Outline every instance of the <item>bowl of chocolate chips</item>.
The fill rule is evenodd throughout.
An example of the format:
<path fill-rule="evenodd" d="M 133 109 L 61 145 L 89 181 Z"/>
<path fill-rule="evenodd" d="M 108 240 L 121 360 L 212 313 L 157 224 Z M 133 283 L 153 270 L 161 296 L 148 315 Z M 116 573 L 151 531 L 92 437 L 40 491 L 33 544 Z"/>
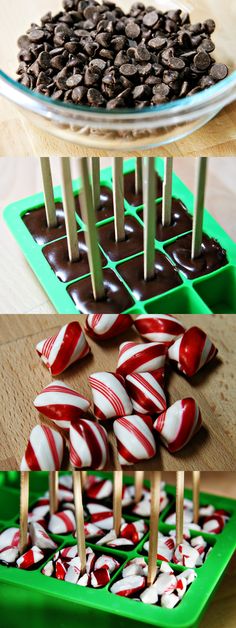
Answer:
<path fill-rule="evenodd" d="M 160 146 L 188 135 L 208 122 L 226 105 L 234 100 L 236 92 L 236 43 L 234 33 L 236 10 L 234 1 L 202 0 L 183 1 L 154 0 L 141 2 L 98 0 L 40 0 L 36 3 L 20 0 L 17 15 L 10 16 L 6 0 L 2 0 L 3 6 L 1 29 L 11 33 L 11 22 L 14 37 L 10 35 L 8 49 L 1 52 L 0 93 L 15 103 L 30 122 L 62 139 L 87 147 L 110 150 L 114 152 L 140 150 Z"/>

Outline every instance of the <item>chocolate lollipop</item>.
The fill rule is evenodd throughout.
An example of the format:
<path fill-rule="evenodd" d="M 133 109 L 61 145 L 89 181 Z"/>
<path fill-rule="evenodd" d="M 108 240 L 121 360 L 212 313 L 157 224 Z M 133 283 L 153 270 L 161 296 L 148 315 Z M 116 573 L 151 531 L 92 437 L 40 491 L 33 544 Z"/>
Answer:
<path fill-rule="evenodd" d="M 183 542 L 183 518 L 184 512 L 183 508 L 184 492 L 184 471 L 177 471 L 176 476 L 176 548 Z"/>
<path fill-rule="evenodd" d="M 163 191 L 162 214 L 162 226 L 169 226 L 171 223 L 172 198 L 172 178 L 173 162 L 173 158 L 172 157 L 168 158 L 165 158 L 164 178 L 163 187 Z"/>
<path fill-rule="evenodd" d="M 20 554 L 23 554 L 27 548 L 28 536 L 28 513 L 29 491 L 29 471 L 22 471 L 20 478 L 20 542 L 19 544 Z"/>
<path fill-rule="evenodd" d="M 49 494 L 50 510 L 50 514 L 51 516 L 58 511 L 58 471 L 50 471 L 49 474 Z"/>
<path fill-rule="evenodd" d="M 99 209 L 100 205 L 100 161 L 98 157 L 92 157 L 91 160 L 91 169 L 92 189 L 92 193 L 94 210 L 95 212 Z"/>
<path fill-rule="evenodd" d="M 116 242 L 124 241 L 125 239 L 124 211 L 124 190 L 123 167 L 123 158 L 117 157 L 113 159 L 113 196 L 114 212 L 114 216 L 115 238 Z"/>
<path fill-rule="evenodd" d="M 203 218 L 204 206 L 205 186 L 206 182 L 207 162 L 207 157 L 198 158 L 197 166 L 196 179 L 196 184 L 194 205 L 193 226 L 192 236 L 191 257 L 193 259 L 200 256 L 201 252 L 203 229 Z"/>
<path fill-rule="evenodd" d="M 144 204 L 143 218 L 144 224 L 144 276 L 145 282 L 153 278 L 155 274 L 155 231 L 156 227 L 155 208 L 155 158 L 151 157 L 149 158 L 144 158 L 143 163 L 143 182 Z"/>
<path fill-rule="evenodd" d="M 135 177 L 135 195 L 139 196 L 142 192 L 142 158 L 138 157 L 136 158 Z"/>
<path fill-rule="evenodd" d="M 122 512 L 122 497 L 123 475 L 123 471 L 114 471 L 113 476 L 113 527 L 117 538 L 119 536 L 121 524 Z"/>
<path fill-rule="evenodd" d="M 156 578 L 157 568 L 156 560 L 158 552 L 158 529 L 159 521 L 160 499 L 160 493 L 161 473 L 158 471 L 151 471 L 151 505 L 150 528 L 149 544 L 148 561 L 148 575 L 147 580 L 148 586 L 151 586 Z"/>
<path fill-rule="evenodd" d="M 60 158 L 61 164 L 62 187 L 63 201 L 63 206 L 65 217 L 67 239 L 68 253 L 70 262 L 74 262 L 80 259 L 80 255 L 78 241 L 77 229 L 77 225 L 75 215 L 75 202 L 73 193 L 72 182 L 69 158 L 63 157 Z"/>
<path fill-rule="evenodd" d="M 85 541 L 84 522 L 84 518 L 82 498 L 82 475 L 80 471 L 73 470 L 73 488 L 74 492 L 75 514 L 76 525 L 77 543 L 77 549 L 81 564 L 80 571 L 80 576 L 84 575 L 86 568 L 86 546 Z"/>
<path fill-rule="evenodd" d="M 193 522 L 197 524 L 198 523 L 199 515 L 199 501 L 200 481 L 200 471 L 193 471 Z"/>
<path fill-rule="evenodd" d="M 51 170 L 50 165 L 50 161 L 48 157 L 41 157 L 40 160 L 41 170 L 43 182 L 45 205 L 46 219 L 48 228 L 52 228 L 57 226 L 57 219 L 54 198 Z"/>

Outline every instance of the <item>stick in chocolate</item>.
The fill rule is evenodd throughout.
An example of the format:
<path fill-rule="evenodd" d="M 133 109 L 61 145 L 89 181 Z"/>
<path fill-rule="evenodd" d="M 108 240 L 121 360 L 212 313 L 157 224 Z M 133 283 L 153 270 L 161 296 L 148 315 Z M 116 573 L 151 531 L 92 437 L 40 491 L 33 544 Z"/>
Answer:
<path fill-rule="evenodd" d="M 40 160 L 41 170 L 43 183 L 45 204 L 46 219 L 48 228 L 52 228 L 57 226 L 57 220 L 53 188 L 50 161 L 48 157 L 41 157 Z"/>
<path fill-rule="evenodd" d="M 199 502 L 200 482 L 200 471 L 193 471 L 193 519 L 194 523 L 198 523 L 199 515 Z"/>
<path fill-rule="evenodd" d="M 76 525 L 77 543 L 77 548 L 81 563 L 81 576 L 85 573 L 86 565 L 86 546 L 85 541 L 84 522 L 84 518 L 82 496 L 82 472 L 73 470 L 73 488 L 74 492 L 75 514 Z"/>
<path fill-rule="evenodd" d="M 89 177 L 88 158 L 80 158 L 80 170 L 82 182 L 81 205 L 82 216 L 83 220 L 86 225 L 85 237 L 88 250 L 88 257 L 91 276 L 92 286 L 94 299 L 97 300 L 104 298 L 104 289 L 101 256 L 97 235 L 95 211 L 92 199 L 92 192 Z"/>
<path fill-rule="evenodd" d="M 115 238 L 116 242 L 125 240 L 124 210 L 124 190 L 123 167 L 123 158 L 115 157 L 113 160 L 113 193 L 114 215 Z"/>
<path fill-rule="evenodd" d="M 77 261 L 80 255 L 78 242 L 77 225 L 75 215 L 75 202 L 73 193 L 71 173 L 70 164 L 69 158 L 61 157 L 61 167 L 62 183 L 63 205 L 65 219 L 67 238 L 68 253 L 70 262 Z"/>
<path fill-rule="evenodd" d="M 173 159 L 174 158 L 170 157 L 165 159 L 164 175 L 163 190 L 162 213 L 162 226 L 169 226 L 171 223 L 172 198 L 172 179 L 173 163 Z"/>
<path fill-rule="evenodd" d="M 52 515 L 56 512 L 58 511 L 58 471 L 50 471 L 49 474 L 49 492 L 50 510 L 50 514 Z"/>
<path fill-rule="evenodd" d="M 119 535 L 121 523 L 122 509 L 122 497 L 123 475 L 123 471 L 114 471 L 113 476 L 113 525 L 117 538 Z"/>
<path fill-rule="evenodd" d="M 155 233 L 156 227 L 155 204 L 155 157 L 143 158 L 143 185 L 144 207 L 143 215 L 144 227 L 144 278 L 146 281 L 153 278 L 155 271 Z"/>
<path fill-rule="evenodd" d="M 155 579 L 157 570 L 158 537 L 159 514 L 160 508 L 160 494 L 161 472 L 157 471 L 151 471 L 151 504 L 150 527 L 149 545 L 148 562 L 148 575 L 147 580 L 148 586 L 152 585 Z"/>
<path fill-rule="evenodd" d="M 176 546 L 183 542 L 183 518 L 184 514 L 183 511 L 184 489 L 184 471 L 177 471 L 176 476 Z"/>
<path fill-rule="evenodd" d="M 23 554 L 27 547 L 27 542 L 28 520 L 28 513 L 29 491 L 29 471 L 22 471 L 20 478 L 20 553 Z"/>
<path fill-rule="evenodd" d="M 92 157 L 91 160 L 91 172 L 92 186 L 93 204 L 95 212 L 99 208 L 100 202 L 100 161 L 98 157 Z"/>
<path fill-rule="evenodd" d="M 199 157 L 197 163 L 196 180 L 195 189 L 194 206 L 193 223 L 192 240 L 191 255 L 192 259 L 196 258 L 201 254 L 201 250 L 203 230 L 203 221 L 204 205 L 205 191 L 207 168 L 207 157 Z"/>
<path fill-rule="evenodd" d="M 141 500 L 143 488 L 144 476 L 144 471 L 136 471 L 134 475 L 135 489 L 135 503 L 137 503 Z"/>
<path fill-rule="evenodd" d="M 142 158 L 138 157 L 136 158 L 135 177 L 135 193 L 136 195 L 140 194 L 141 191 L 142 193 Z"/>

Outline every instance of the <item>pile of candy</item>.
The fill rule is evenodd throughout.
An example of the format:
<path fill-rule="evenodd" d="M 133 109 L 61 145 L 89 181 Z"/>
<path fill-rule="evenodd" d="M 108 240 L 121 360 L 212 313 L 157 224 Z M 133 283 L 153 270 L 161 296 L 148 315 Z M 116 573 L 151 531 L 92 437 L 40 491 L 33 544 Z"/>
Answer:
<path fill-rule="evenodd" d="M 109 583 L 111 575 L 119 568 L 120 564 L 116 559 L 111 556 L 102 555 L 97 556 L 90 547 L 86 547 L 86 569 L 84 574 L 81 574 L 81 561 L 78 555 L 77 545 L 65 547 L 56 553 L 50 561 L 43 567 L 42 572 L 45 576 L 53 577 L 59 580 L 63 580 L 86 587 L 101 588 L 105 586 Z"/>
<path fill-rule="evenodd" d="M 109 463 L 109 446 L 107 429 L 100 423 L 111 424 L 115 435 L 120 465 L 131 465 L 145 459 L 149 459 L 156 455 L 156 440 L 158 435 L 165 446 L 172 454 L 180 450 L 195 436 L 202 423 L 201 411 L 193 398 L 178 399 L 174 404 L 167 408 L 165 389 L 165 370 L 168 358 L 180 372 L 191 378 L 206 364 L 216 356 L 217 350 L 205 333 L 198 326 L 186 330 L 176 318 L 170 315 L 138 315 L 135 321 L 128 315 L 104 315 L 88 315 L 86 323 L 86 332 L 99 342 L 112 338 L 134 326 L 136 330 L 147 342 L 141 343 L 126 341 L 120 345 L 116 372 L 93 372 L 89 377 L 93 402 L 93 416 L 89 415 L 90 401 L 63 382 L 55 380 L 45 388 L 34 400 L 34 407 L 61 430 L 59 432 L 45 425 L 38 425 L 33 428 L 21 465 L 21 470 L 53 470 L 61 468 L 66 444 L 69 440 L 71 466 L 78 468 L 104 469 Z M 69 366 L 88 355 L 90 348 L 79 323 L 75 321 L 67 324 L 57 334 L 39 343 L 36 348 L 42 360 L 52 375 L 57 377 Z"/>
<path fill-rule="evenodd" d="M 167 608 L 174 608 L 181 600 L 185 594 L 188 588 L 197 576 L 196 572 L 192 569 L 187 569 L 180 573 L 175 573 L 171 567 L 164 561 L 157 569 L 157 575 L 153 584 L 147 587 L 147 564 L 143 558 L 134 558 L 127 563 L 122 571 L 122 578 L 116 581 L 111 587 L 111 593 L 121 596 L 131 598 L 146 604 L 156 605 Z"/>
<path fill-rule="evenodd" d="M 169 534 L 169 536 L 166 536 L 160 532 L 158 534 L 158 543 L 157 558 L 160 560 L 174 563 L 189 568 L 193 568 L 202 566 L 211 550 L 212 549 L 201 535 L 191 538 L 189 530 L 185 529 L 183 542 L 176 547 L 176 531 L 172 530 Z M 144 552 L 148 554 L 149 550 L 149 541 L 146 541 L 143 546 Z"/>
<path fill-rule="evenodd" d="M 7 529 L 2 532 L 0 536 L 0 563 L 10 566 L 14 566 L 22 569 L 31 570 L 38 567 L 47 558 L 49 553 L 57 548 L 57 545 L 49 536 L 42 525 L 38 522 L 31 522 L 29 525 L 28 542 L 27 550 L 21 555 L 19 550 L 20 534 L 19 528 L 13 527 Z"/>
<path fill-rule="evenodd" d="M 193 522 L 193 504 L 192 500 L 184 498 L 184 508 L 183 512 L 184 522 L 184 530 L 188 530 L 190 528 L 196 530 L 202 530 L 206 533 L 215 534 L 219 534 L 223 529 L 225 525 L 229 519 L 229 513 L 223 509 L 216 509 L 213 505 L 209 504 L 205 506 L 200 506 L 199 511 L 199 519 L 197 524 Z M 165 520 L 165 523 L 171 525 L 176 525 L 176 512 L 171 512 L 171 514 L 168 514 Z"/>

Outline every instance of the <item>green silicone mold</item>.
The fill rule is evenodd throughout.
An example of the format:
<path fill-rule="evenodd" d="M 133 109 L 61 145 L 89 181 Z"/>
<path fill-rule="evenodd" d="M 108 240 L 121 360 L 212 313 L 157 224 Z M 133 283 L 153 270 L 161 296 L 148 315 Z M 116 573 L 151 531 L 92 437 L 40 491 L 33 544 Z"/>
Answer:
<path fill-rule="evenodd" d="M 32 572 L 23 571 L 10 567 L 0 566 L 1 599 L 0 604 L 3 622 L 8 628 L 14 628 L 25 621 L 26 607 L 31 619 L 31 624 L 38 628 L 51 628 L 52 624 L 62 628 L 76 628 L 94 623 L 97 628 L 124 628 L 127 622 L 133 628 L 141 628 L 152 625 L 161 628 L 188 628 L 197 626 L 213 595 L 236 548 L 235 532 L 236 518 L 236 500 L 204 493 L 200 494 L 200 505 L 212 503 L 217 508 L 222 508 L 230 512 L 230 519 L 221 533 L 217 535 L 201 533 L 212 549 L 202 567 L 196 568 L 197 576 L 178 606 L 173 609 L 169 609 L 146 605 L 110 593 L 110 588 L 113 582 L 121 577 L 121 572 L 125 563 L 132 558 L 143 555 L 143 545 L 148 538 L 148 531 L 133 551 L 126 552 L 88 543 L 98 554 L 105 553 L 112 555 L 120 562 L 120 566 L 107 586 L 101 589 L 90 589 L 44 576 L 41 572 L 42 566 Z M 19 473 L 15 472 L 0 473 L 0 503 L 5 504 L 1 511 L 0 530 L 18 524 L 19 488 Z M 43 472 L 30 473 L 30 506 L 48 487 L 48 474 Z M 172 526 L 165 525 L 164 519 L 173 506 L 175 494 L 175 486 L 166 485 L 166 489 L 170 502 L 160 515 L 159 530 L 166 534 Z M 75 540 L 72 536 L 52 535 L 59 548 L 75 544 Z M 182 573 L 185 568 L 171 564 L 175 572 Z M 132 477 L 124 477 L 124 483 L 132 484 Z M 191 490 L 185 489 L 185 497 L 192 498 Z M 111 472 L 101 474 L 106 477 L 111 477 Z M 124 516 L 128 520 L 134 520 L 134 517 Z M 199 534 L 193 531 L 192 536 Z M 45 563 L 53 556 L 54 551 Z"/>
<path fill-rule="evenodd" d="M 120 276 L 119 269 L 121 265 L 120 261 L 115 263 L 110 260 L 103 250 L 106 260 L 104 268 L 109 268 L 114 271 L 133 299 L 133 305 L 128 311 L 133 314 L 158 312 L 165 313 L 195 313 L 208 314 L 213 312 L 220 313 L 236 313 L 236 245 L 210 214 L 205 209 L 203 229 L 206 234 L 217 239 L 222 247 L 226 249 L 229 263 L 221 269 L 193 281 L 185 278 L 182 272 L 178 272 L 183 284 L 161 295 L 146 301 L 137 301 L 131 289 Z M 90 275 L 84 275 L 70 282 L 62 283 L 55 275 L 44 255 L 43 250 L 47 245 L 40 246 L 35 241 L 23 221 L 24 214 L 44 205 L 43 192 L 12 204 L 5 208 L 4 217 L 7 224 L 21 248 L 26 258 L 56 309 L 60 313 L 79 313 L 67 290 L 68 286 Z M 193 211 L 193 195 L 181 180 L 173 173 L 173 196 L 180 199 L 187 208 L 191 216 Z M 132 216 L 143 226 L 139 213 L 142 206 L 134 208 L 125 199 L 124 203 L 126 216 Z M 101 171 L 101 184 L 112 190 L 112 172 L 110 167 Z M 124 174 L 134 171 L 135 163 L 134 159 L 124 160 Z M 155 241 L 155 248 L 163 253 L 167 244 L 175 240 L 178 236 L 164 242 Z M 156 170 L 163 179 L 164 169 L 164 159 L 156 158 Z M 55 201 L 62 201 L 61 187 L 54 187 L 54 193 Z M 80 180 L 75 180 L 73 184 L 74 195 L 78 195 L 80 191 Z M 86 226 L 77 214 L 78 231 L 83 232 Z M 113 217 L 97 222 L 98 227 L 113 221 Z M 124 262 L 137 256 L 133 256 L 122 260 Z"/>

